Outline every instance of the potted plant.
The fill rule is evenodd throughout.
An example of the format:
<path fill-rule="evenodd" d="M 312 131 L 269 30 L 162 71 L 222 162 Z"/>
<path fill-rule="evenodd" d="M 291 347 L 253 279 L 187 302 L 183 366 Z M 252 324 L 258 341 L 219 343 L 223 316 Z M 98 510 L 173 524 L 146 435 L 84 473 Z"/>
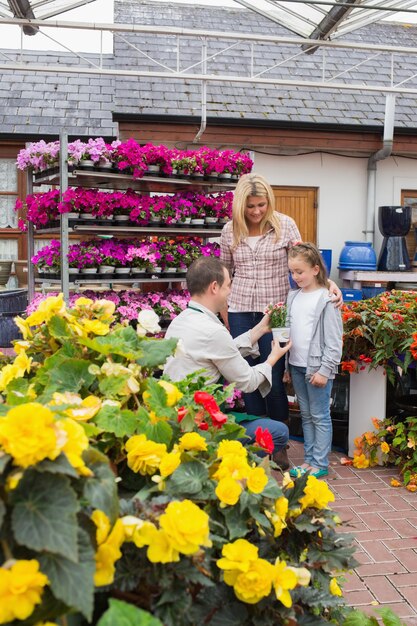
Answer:
<path fill-rule="evenodd" d="M 290 337 L 290 329 L 287 322 L 287 307 L 285 303 L 281 302 L 274 304 L 269 304 L 264 313 L 268 314 L 270 318 L 269 324 L 271 328 L 274 340 L 284 344 L 288 342 Z"/>

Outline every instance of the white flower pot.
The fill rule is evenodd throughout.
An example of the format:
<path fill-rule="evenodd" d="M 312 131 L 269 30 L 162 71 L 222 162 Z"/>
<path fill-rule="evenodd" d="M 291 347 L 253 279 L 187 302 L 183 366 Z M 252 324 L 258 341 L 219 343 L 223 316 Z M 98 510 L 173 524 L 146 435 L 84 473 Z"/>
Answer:
<path fill-rule="evenodd" d="M 81 271 L 82 274 L 90 275 L 95 274 L 97 273 L 98 269 L 97 267 L 93 268 L 82 268 Z"/>
<path fill-rule="evenodd" d="M 194 225 L 204 225 L 205 221 L 204 218 L 191 218 L 191 224 Z"/>
<path fill-rule="evenodd" d="M 71 268 L 71 267 L 68 269 L 69 275 L 78 275 L 80 272 L 79 268 Z"/>
<path fill-rule="evenodd" d="M 116 266 L 115 271 L 116 274 L 128 276 L 130 274 L 131 268 L 129 267 L 121 267 L 117 268 Z"/>
<path fill-rule="evenodd" d="M 150 273 L 151 275 L 156 274 L 161 274 L 162 270 L 162 267 L 153 267 L 150 271 Z"/>
<path fill-rule="evenodd" d="M 349 447 L 348 452 L 349 456 L 353 457 L 354 447 L 354 439 L 367 431 L 371 431 L 375 429 L 372 423 L 372 417 L 376 417 L 381 420 L 386 418 L 387 377 L 384 368 L 379 366 L 375 369 L 365 369 L 358 372 L 350 374 L 349 407 L 349 417 L 348 440 Z"/>
<path fill-rule="evenodd" d="M 92 168 L 96 167 L 96 164 L 90 159 L 82 159 L 79 164 L 80 167 L 88 169 L 92 169 Z"/>
<path fill-rule="evenodd" d="M 115 270 L 115 267 L 113 266 L 106 265 L 102 265 L 100 266 L 99 267 L 99 273 L 102 274 L 113 274 Z"/>
<path fill-rule="evenodd" d="M 152 174 L 159 174 L 160 172 L 160 165 L 148 165 L 147 173 Z"/>
<path fill-rule="evenodd" d="M 129 215 L 115 215 L 114 218 L 116 222 L 127 223 L 129 220 Z"/>
<path fill-rule="evenodd" d="M 286 343 L 289 341 L 290 337 L 290 328 L 288 327 L 281 327 L 279 328 L 271 328 L 272 332 L 274 341 L 278 341 L 280 343 Z"/>
<path fill-rule="evenodd" d="M 185 224 L 190 224 L 191 220 L 191 217 L 185 217 L 180 220 L 180 223 Z"/>
<path fill-rule="evenodd" d="M 229 173 L 223 172 L 225 173 L 220 173 L 219 176 L 220 179 L 227 180 L 231 179 L 231 173 Z"/>
<path fill-rule="evenodd" d="M 210 224 L 214 224 L 218 223 L 218 218 L 216 217 L 206 217 L 205 219 L 205 223 Z"/>
<path fill-rule="evenodd" d="M 89 213 L 81 213 L 80 216 L 81 219 L 86 220 L 95 220 L 96 218 L 96 217 Z"/>
<path fill-rule="evenodd" d="M 177 268 L 173 268 L 171 267 L 169 268 L 165 268 L 165 273 L 172 274 L 176 273 L 177 272 Z"/>
<path fill-rule="evenodd" d="M 77 212 L 70 212 L 66 214 L 68 218 L 69 219 L 74 220 L 79 218 L 80 214 Z"/>

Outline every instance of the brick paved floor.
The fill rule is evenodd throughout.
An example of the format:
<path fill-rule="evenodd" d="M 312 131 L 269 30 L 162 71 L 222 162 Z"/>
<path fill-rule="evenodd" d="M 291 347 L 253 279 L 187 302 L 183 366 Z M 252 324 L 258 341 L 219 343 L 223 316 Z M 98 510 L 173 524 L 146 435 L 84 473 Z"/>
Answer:
<path fill-rule="evenodd" d="M 378 467 L 362 470 L 340 465 L 340 458 L 345 455 L 332 452 L 331 457 L 331 465 L 327 482 L 335 495 L 335 502 L 331 505 L 345 523 L 341 531 L 354 533 L 357 549 L 355 557 L 360 564 L 352 573 L 347 575 L 343 587 L 344 595 L 349 604 L 375 616 L 374 609 L 378 605 L 391 607 L 407 626 L 417 626 L 417 493 L 411 493 L 403 488 L 392 488 L 389 481 L 398 474 L 395 468 Z M 290 441 L 289 458 L 295 466 L 303 461 L 303 447 L 301 442 Z"/>

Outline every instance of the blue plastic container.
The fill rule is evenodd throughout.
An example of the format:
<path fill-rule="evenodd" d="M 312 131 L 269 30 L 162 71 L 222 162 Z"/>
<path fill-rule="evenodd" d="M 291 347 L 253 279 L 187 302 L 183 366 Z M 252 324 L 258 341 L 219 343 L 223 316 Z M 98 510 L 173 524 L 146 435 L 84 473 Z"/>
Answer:
<path fill-rule="evenodd" d="M 320 252 L 327 270 L 328 277 L 330 275 L 332 263 L 332 250 L 330 249 L 319 249 Z"/>
<path fill-rule="evenodd" d="M 346 241 L 345 245 L 340 254 L 338 269 L 345 270 L 369 270 L 376 271 L 377 267 L 377 262 L 376 255 L 371 242 Z"/>
<path fill-rule="evenodd" d="M 363 298 L 362 290 L 358 289 L 341 289 L 342 295 L 345 302 L 362 300 Z"/>
<path fill-rule="evenodd" d="M 362 291 L 363 299 L 368 299 L 376 296 L 387 291 L 387 286 L 383 287 L 369 286 L 362 285 Z"/>

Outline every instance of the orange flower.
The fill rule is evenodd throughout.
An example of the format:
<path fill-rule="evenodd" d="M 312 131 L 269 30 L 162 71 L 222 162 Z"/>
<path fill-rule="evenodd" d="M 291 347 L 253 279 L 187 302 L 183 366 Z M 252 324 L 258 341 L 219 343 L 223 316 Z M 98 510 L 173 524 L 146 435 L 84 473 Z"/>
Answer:
<path fill-rule="evenodd" d="M 356 448 L 361 449 L 363 444 L 362 436 L 359 436 L 354 439 L 354 444 Z"/>
<path fill-rule="evenodd" d="M 408 484 L 406 487 L 407 490 L 411 492 L 416 492 L 417 490 L 417 485 L 415 484 Z"/>
<path fill-rule="evenodd" d="M 390 451 L 390 447 L 388 443 L 384 441 L 385 442 L 382 442 L 380 447 L 382 452 L 386 454 Z"/>
<path fill-rule="evenodd" d="M 360 469 L 364 469 L 369 467 L 369 461 L 365 455 L 366 454 L 362 454 L 353 458 L 353 466 L 356 468 Z"/>
<path fill-rule="evenodd" d="M 378 430 L 382 428 L 383 426 L 383 422 L 377 418 L 376 417 L 372 417 L 371 420 L 374 426 L 374 428 L 378 429 Z"/>
<path fill-rule="evenodd" d="M 390 482 L 391 486 L 397 488 L 401 486 L 401 482 L 394 478 L 392 478 Z"/>
<path fill-rule="evenodd" d="M 348 361 L 342 361 L 341 363 L 341 367 L 342 371 L 346 371 L 350 373 L 355 372 L 357 368 L 357 364 L 355 360 L 350 360 Z"/>

